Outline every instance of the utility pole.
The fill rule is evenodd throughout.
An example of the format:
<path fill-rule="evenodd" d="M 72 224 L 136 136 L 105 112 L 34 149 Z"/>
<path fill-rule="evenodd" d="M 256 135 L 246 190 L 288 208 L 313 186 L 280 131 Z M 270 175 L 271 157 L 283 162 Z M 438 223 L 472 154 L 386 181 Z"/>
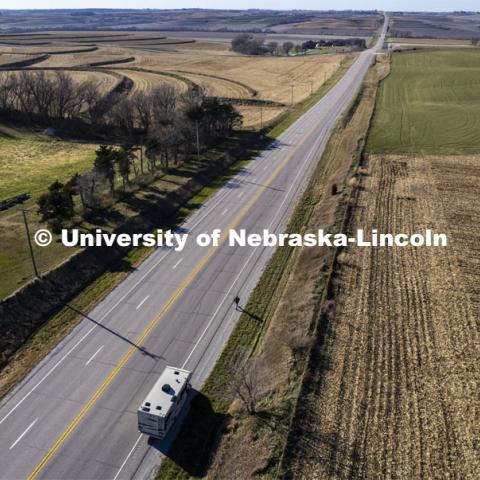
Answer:
<path fill-rule="evenodd" d="M 263 126 L 263 104 L 260 104 L 260 130 L 262 130 Z"/>
<path fill-rule="evenodd" d="M 35 260 L 34 254 L 31 241 L 30 235 L 27 218 L 26 213 L 29 210 L 23 209 L 22 210 L 23 216 L 26 232 L 29 248 L 32 263 L 35 275 L 38 278 L 40 278 Z"/>
<path fill-rule="evenodd" d="M 195 120 L 196 128 L 196 137 L 197 155 L 197 159 L 199 163 L 200 161 L 200 151 L 199 132 L 199 127 L 198 120 Z"/>
<path fill-rule="evenodd" d="M 291 88 L 291 105 L 293 105 L 293 97 L 294 93 L 293 88 L 294 90 L 294 86 L 292 83 Z"/>

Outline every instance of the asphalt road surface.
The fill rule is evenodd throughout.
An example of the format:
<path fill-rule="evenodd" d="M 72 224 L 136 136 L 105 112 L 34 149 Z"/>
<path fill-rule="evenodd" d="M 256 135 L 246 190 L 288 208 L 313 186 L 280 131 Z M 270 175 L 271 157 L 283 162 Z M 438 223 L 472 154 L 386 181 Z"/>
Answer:
<path fill-rule="evenodd" d="M 153 442 L 138 433 L 136 411 L 166 364 L 194 370 L 193 386 L 199 388 L 218 357 L 239 315 L 233 301 L 237 293 L 245 304 L 274 248 L 230 247 L 224 243 L 215 248 L 201 248 L 190 240 L 182 252 L 160 247 L 133 273 L 87 315 L 78 327 L 33 370 L 0 404 L 0 478 L 5 479 L 33 478 L 64 479 L 105 479 L 150 478 L 174 435 L 161 442 Z M 383 40 L 383 34 L 375 48 L 362 53 L 346 74 L 329 93 L 279 137 L 277 142 L 255 159 L 184 223 L 182 230 L 194 235 L 215 229 L 244 228 L 249 232 L 260 232 L 267 227 L 271 232 L 281 233 L 340 114 L 352 99 Z"/>

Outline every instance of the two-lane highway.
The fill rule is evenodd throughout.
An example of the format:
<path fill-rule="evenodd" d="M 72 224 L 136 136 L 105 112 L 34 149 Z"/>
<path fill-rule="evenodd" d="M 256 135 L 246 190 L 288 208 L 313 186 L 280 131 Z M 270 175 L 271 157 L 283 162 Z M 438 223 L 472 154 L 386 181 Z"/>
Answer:
<path fill-rule="evenodd" d="M 274 249 L 262 247 L 229 247 L 224 241 L 217 247 L 199 248 L 191 237 L 218 228 L 223 230 L 244 228 L 249 232 L 260 232 L 266 228 L 275 233 L 281 232 L 323 149 L 335 123 L 358 89 L 384 37 L 384 32 L 375 47 L 362 53 L 343 78 L 312 108 L 279 137 L 278 142 L 257 157 L 182 225 L 182 230 L 191 234 L 186 246 L 182 252 L 160 247 L 133 273 L 84 318 L 75 330 L 51 352 L 17 388 L 0 403 L 0 476 L 5 479 L 32 478 L 118 479 L 149 476 L 162 455 L 148 443 L 148 439 L 137 432 L 136 410 L 167 363 L 194 370 L 194 386 L 200 387 L 221 351 L 239 315 L 232 301 L 238 293 L 244 302 L 254 287 Z"/>

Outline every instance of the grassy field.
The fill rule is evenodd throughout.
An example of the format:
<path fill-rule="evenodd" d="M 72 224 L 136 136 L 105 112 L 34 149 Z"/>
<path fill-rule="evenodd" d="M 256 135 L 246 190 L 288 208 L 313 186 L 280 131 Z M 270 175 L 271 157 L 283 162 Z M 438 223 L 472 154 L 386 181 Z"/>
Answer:
<path fill-rule="evenodd" d="M 418 45 L 419 46 L 425 45 L 430 46 L 449 47 L 456 46 L 461 47 L 472 46 L 471 40 L 465 39 L 434 38 L 413 38 L 405 37 L 407 38 L 397 37 L 390 37 L 387 42 L 398 44 Z"/>
<path fill-rule="evenodd" d="M 391 74 L 382 84 L 380 91 L 372 128 L 368 143 L 368 150 L 373 153 L 434 153 L 438 154 L 459 153 L 471 153 L 480 151 L 480 136 L 477 131 L 480 120 L 480 49 L 405 52 L 393 54 Z"/>
<path fill-rule="evenodd" d="M 96 149 L 98 145 L 87 143 L 81 143 L 51 139 L 43 135 L 25 132 L 0 125 L 0 199 L 8 198 L 22 193 L 28 193 L 35 197 L 44 192 L 47 186 L 55 180 L 65 181 L 74 173 L 86 171 L 92 167 Z"/>
<path fill-rule="evenodd" d="M 25 174 L 25 182 L 17 181 L 14 175 L 10 175 L 11 167 L 4 166 L 9 175 L 5 178 L 13 178 L 8 191 L 13 194 L 32 192 L 32 197 L 28 201 L 0 213 L 0 239 L 2 247 L 0 254 L 0 273 L 3 280 L 0 284 L 0 299 L 6 296 L 34 278 L 21 209 L 29 208 L 28 216 L 31 233 L 46 226 L 40 220 L 35 202 L 37 194 L 43 192 L 48 184 L 55 179 L 66 180 L 73 173 L 92 168 L 95 145 L 89 145 L 91 150 L 83 163 L 76 164 L 78 170 L 63 162 L 63 156 L 59 157 L 45 155 L 45 162 L 52 161 L 51 169 L 56 173 L 51 178 L 40 175 L 38 180 L 35 175 L 35 170 L 29 175 Z M 199 163 L 193 159 L 167 173 L 159 172 L 148 184 L 132 192 L 126 197 L 107 207 L 104 216 L 87 220 L 83 219 L 78 227 L 88 229 L 97 227 L 107 231 L 115 229 L 131 218 L 161 201 L 171 191 L 179 188 L 189 181 L 191 177 L 207 164 L 222 157 L 226 151 L 233 151 L 235 145 L 242 142 L 241 136 L 229 138 L 222 146 L 210 149 Z M 41 274 L 56 266 L 68 257 L 75 253 L 76 249 L 65 247 L 58 241 L 54 241 L 48 247 L 42 248 L 33 244 L 38 269 Z M 29 190 L 29 181 L 35 186 L 36 190 Z M 74 143 L 60 142 L 69 145 L 75 145 Z M 247 141 L 243 149 L 248 150 Z M 42 181 L 46 183 L 34 183 Z M 31 139 L 27 134 L 27 139 Z"/>

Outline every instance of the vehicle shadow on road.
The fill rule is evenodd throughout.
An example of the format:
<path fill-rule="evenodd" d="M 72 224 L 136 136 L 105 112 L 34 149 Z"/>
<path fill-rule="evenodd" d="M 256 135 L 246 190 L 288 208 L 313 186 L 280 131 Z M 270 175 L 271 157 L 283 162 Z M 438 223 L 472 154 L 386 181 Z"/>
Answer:
<path fill-rule="evenodd" d="M 158 450 L 193 477 L 202 477 L 206 475 L 215 449 L 219 430 L 225 422 L 226 415 L 214 411 L 213 407 L 208 397 L 194 389 L 190 389 L 187 407 L 178 418 L 176 423 L 165 439 L 160 440 L 150 437 L 147 444 Z"/>
<path fill-rule="evenodd" d="M 152 358 L 156 360 L 164 359 L 164 357 L 154 354 L 150 352 L 141 346 L 138 345 L 122 335 L 106 326 L 100 323 L 91 317 L 69 304 L 66 304 L 65 306 L 81 316 L 86 319 L 115 336 L 139 350 L 143 354 Z"/>

